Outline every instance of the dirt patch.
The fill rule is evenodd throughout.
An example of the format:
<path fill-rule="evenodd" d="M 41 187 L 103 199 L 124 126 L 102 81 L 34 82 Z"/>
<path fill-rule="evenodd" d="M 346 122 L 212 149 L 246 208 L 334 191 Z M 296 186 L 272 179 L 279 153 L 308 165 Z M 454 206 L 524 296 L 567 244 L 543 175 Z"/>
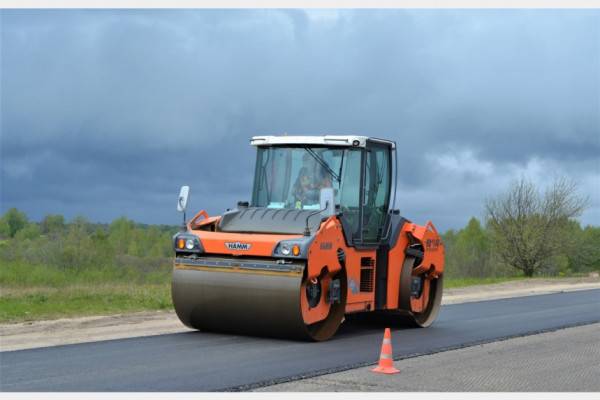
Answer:
<path fill-rule="evenodd" d="M 6 351 L 96 341 L 191 331 L 181 323 L 173 311 L 155 311 L 103 316 L 73 318 L 0 325 L 0 351 Z M 485 300 L 543 294 L 577 290 L 600 289 L 600 278 L 596 277 L 581 278 L 516 280 L 497 284 L 472 286 L 461 288 L 451 288 L 444 291 L 443 304 L 451 304 Z"/>
<path fill-rule="evenodd" d="M 170 333 L 183 332 L 191 330 L 183 326 L 173 311 L 150 311 L 136 313 L 89 317 L 67 318 L 48 321 L 40 321 L 0 325 L 0 349 L 3 351 L 96 341 L 165 334 Z"/>

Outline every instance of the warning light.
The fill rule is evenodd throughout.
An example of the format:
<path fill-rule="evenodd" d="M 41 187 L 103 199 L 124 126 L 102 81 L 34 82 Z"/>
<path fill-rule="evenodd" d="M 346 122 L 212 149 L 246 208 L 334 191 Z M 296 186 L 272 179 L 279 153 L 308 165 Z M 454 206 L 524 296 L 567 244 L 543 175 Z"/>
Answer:
<path fill-rule="evenodd" d="M 294 245 L 292 249 L 292 252 L 294 256 L 298 256 L 300 253 L 300 247 L 298 245 Z"/>

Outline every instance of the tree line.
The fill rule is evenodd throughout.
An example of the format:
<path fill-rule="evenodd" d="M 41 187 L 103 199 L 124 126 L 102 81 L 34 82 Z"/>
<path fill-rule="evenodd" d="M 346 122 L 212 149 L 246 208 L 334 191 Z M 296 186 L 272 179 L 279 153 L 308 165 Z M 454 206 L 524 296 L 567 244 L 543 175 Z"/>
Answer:
<path fill-rule="evenodd" d="M 0 262 L 48 266 L 55 268 L 77 271 L 102 268 L 130 268 L 142 273 L 169 269 L 172 252 L 172 236 L 179 229 L 175 226 L 138 224 L 124 217 L 117 218 L 109 224 L 93 223 L 80 216 L 69 222 L 61 215 L 56 214 L 48 215 L 39 222 L 30 221 L 24 212 L 11 207 L 0 219 Z"/>
<path fill-rule="evenodd" d="M 520 275 L 531 276 L 537 275 L 558 276 L 600 271 L 600 227 L 592 226 L 582 227 L 576 218 L 586 206 L 586 199 L 577 196 L 575 184 L 565 180 L 558 180 L 542 194 L 528 180 L 518 180 L 503 194 L 486 202 L 486 211 L 483 220 L 472 217 L 463 229 L 450 229 L 442 235 L 446 251 L 446 276 L 458 278 L 482 278 Z M 45 265 L 57 268 L 78 270 L 96 268 L 132 268 L 141 273 L 159 270 L 168 271 L 171 265 L 172 249 L 172 237 L 180 227 L 167 225 L 148 225 L 136 223 L 124 217 L 116 219 L 109 224 L 92 223 L 82 217 L 77 217 L 68 223 L 62 215 L 48 215 L 40 222 L 30 221 L 22 211 L 11 208 L 0 219 L 0 263 L 15 262 L 34 265 Z"/>
<path fill-rule="evenodd" d="M 583 227 L 576 221 L 570 221 L 561 229 L 564 234 L 563 243 L 557 248 L 553 255 L 539 264 L 535 270 L 529 271 L 512 266 L 503 260 L 497 249 L 499 240 L 491 227 L 482 223 L 479 219 L 472 217 L 464 228 L 457 230 L 451 229 L 442 234 L 446 252 L 446 265 L 445 274 L 449 277 L 465 278 L 470 277 L 478 278 L 520 276 L 568 276 L 576 274 L 582 274 L 600 270 L 600 227 L 590 225 Z"/>

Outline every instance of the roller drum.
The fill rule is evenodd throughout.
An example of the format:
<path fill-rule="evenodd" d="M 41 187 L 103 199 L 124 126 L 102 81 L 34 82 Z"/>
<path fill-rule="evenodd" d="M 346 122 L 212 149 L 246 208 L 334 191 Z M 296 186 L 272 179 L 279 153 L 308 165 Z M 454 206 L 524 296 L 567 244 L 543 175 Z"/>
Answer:
<path fill-rule="evenodd" d="M 279 271 L 268 271 L 269 267 L 278 268 L 275 263 L 261 262 L 261 268 L 250 268 L 248 263 L 237 263 L 231 260 L 220 260 L 220 267 L 206 266 L 207 262 L 197 261 L 196 265 L 184 264 L 175 262 L 172 281 L 172 298 L 177 315 L 186 326 L 205 331 L 225 332 L 306 340 L 325 340 L 332 336 L 338 328 L 343 316 L 343 309 L 339 312 L 340 307 L 333 307 L 331 318 L 315 324 L 307 325 L 303 322 L 300 293 L 303 288 L 302 283 L 304 264 L 300 263 L 282 266 Z"/>
<path fill-rule="evenodd" d="M 400 295 L 399 302 L 400 308 L 403 312 L 407 312 L 411 317 L 411 322 L 416 326 L 425 328 L 430 326 L 436 319 L 440 309 L 443 291 L 443 275 L 431 280 L 429 293 L 429 297 L 426 309 L 419 313 L 411 312 L 411 306 L 410 302 L 411 296 L 411 281 L 413 268 L 415 267 L 415 257 L 406 257 L 402 269 L 400 285 Z"/>

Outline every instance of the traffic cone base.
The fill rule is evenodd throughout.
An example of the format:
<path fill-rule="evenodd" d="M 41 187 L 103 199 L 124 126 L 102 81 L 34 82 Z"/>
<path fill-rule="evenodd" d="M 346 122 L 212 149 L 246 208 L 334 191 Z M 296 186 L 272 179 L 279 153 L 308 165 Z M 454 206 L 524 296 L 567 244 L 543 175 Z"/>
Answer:
<path fill-rule="evenodd" d="M 378 366 L 371 370 L 373 372 L 387 374 L 395 374 L 401 372 L 393 366 L 393 355 L 391 339 L 391 333 L 389 328 L 385 328 L 384 338 L 382 344 L 380 357 L 379 361 Z"/>
<path fill-rule="evenodd" d="M 378 366 L 371 370 L 372 371 L 377 373 L 390 374 L 395 374 L 400 372 L 401 371 L 393 367 L 382 367 Z"/>

